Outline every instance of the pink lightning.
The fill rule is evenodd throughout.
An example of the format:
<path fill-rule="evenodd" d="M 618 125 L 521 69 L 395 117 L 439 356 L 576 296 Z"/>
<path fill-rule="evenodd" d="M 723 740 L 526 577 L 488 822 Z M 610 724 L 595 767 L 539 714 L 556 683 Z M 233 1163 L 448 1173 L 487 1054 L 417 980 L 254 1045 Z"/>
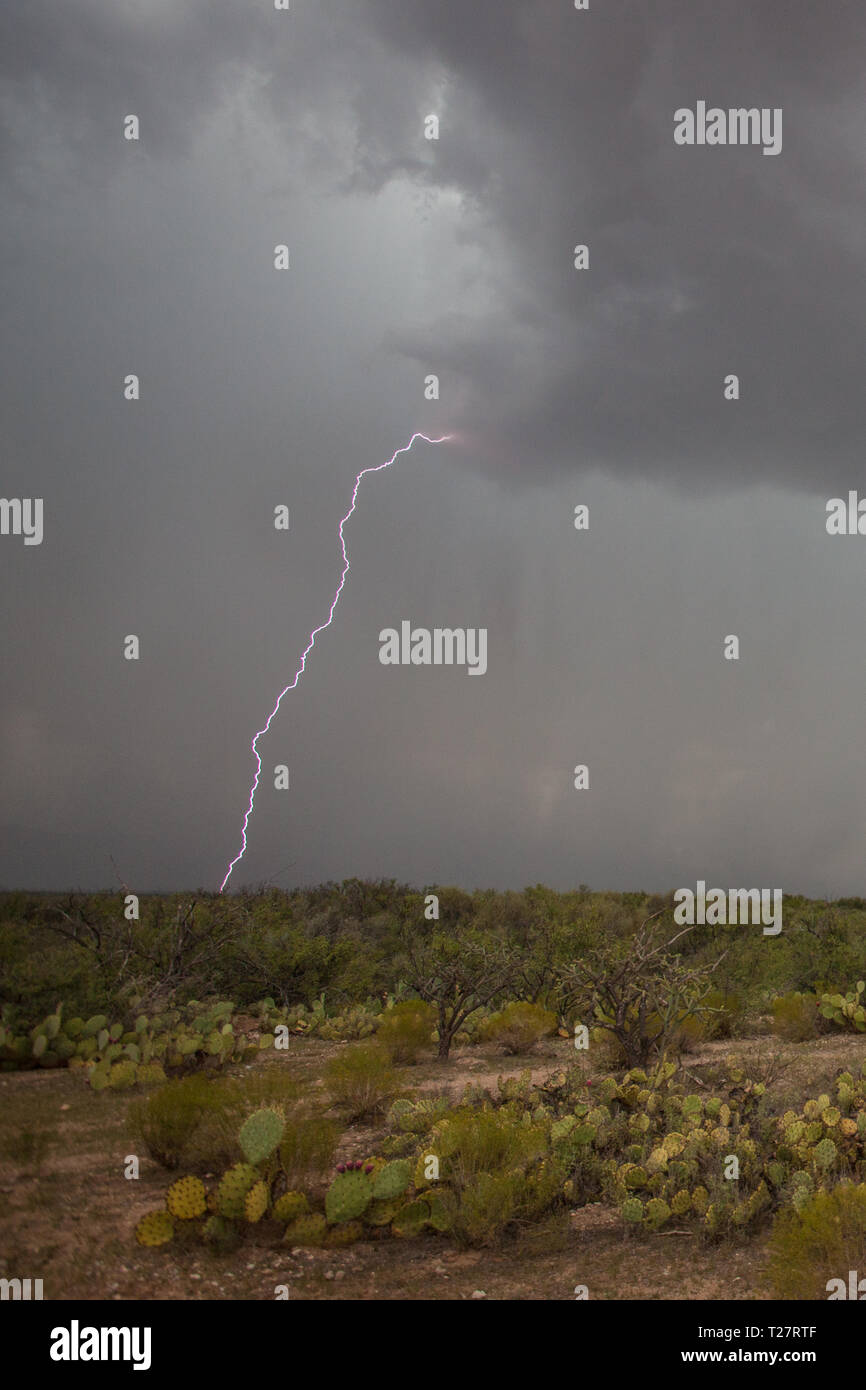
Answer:
<path fill-rule="evenodd" d="M 262 763 L 257 747 L 258 741 L 269 729 L 285 695 L 296 687 L 305 668 L 306 660 L 315 643 L 316 636 L 331 624 L 350 567 L 347 554 L 343 528 L 355 510 L 360 481 L 366 474 L 379 472 L 391 466 L 400 454 L 409 451 L 417 438 L 431 444 L 438 444 L 449 441 L 455 436 L 447 435 L 434 440 L 416 431 L 405 446 L 398 448 L 390 459 L 379 465 L 361 469 L 356 478 L 349 510 L 339 523 L 339 535 L 344 565 L 339 583 L 331 605 L 327 621 L 312 631 L 309 641 L 303 653 L 299 667 L 292 681 L 282 690 L 263 728 L 256 733 L 252 740 L 251 749 L 256 759 L 256 769 L 249 796 L 249 802 L 242 826 L 242 843 L 240 851 L 230 864 L 218 891 L 222 893 L 237 863 L 242 859 L 247 847 L 247 830 L 261 773 Z"/>

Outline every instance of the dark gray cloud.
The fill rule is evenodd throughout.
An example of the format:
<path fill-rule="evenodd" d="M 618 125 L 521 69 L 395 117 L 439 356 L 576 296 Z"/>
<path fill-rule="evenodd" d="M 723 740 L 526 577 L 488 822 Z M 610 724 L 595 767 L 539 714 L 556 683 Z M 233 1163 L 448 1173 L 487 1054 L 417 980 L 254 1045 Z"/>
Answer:
<path fill-rule="evenodd" d="M 865 329 L 850 292 L 863 270 L 860 236 L 866 205 L 859 127 L 866 14 L 851 4 L 793 7 L 784 4 L 604 5 L 580 14 L 562 3 L 462 5 L 367 0 L 381 32 L 408 61 L 439 63 L 451 76 L 434 176 L 479 198 L 476 238 L 495 260 L 496 312 L 470 326 L 445 315 L 417 341 L 435 341 L 443 364 L 472 384 L 466 417 L 488 436 L 494 431 L 513 446 L 513 476 L 536 480 L 588 460 L 627 473 L 653 473 L 699 491 L 764 479 L 807 488 L 843 485 L 857 475 L 857 453 L 866 418 L 859 381 Z M 722 106 L 783 108 L 783 154 L 767 158 L 754 148 L 690 149 L 673 146 L 673 111 L 701 99 Z M 486 346 L 492 337 L 510 347 L 508 374 L 491 383 Z M 721 395 L 726 373 L 739 373 L 743 397 L 733 410 Z M 571 246 L 590 245 L 591 271 L 580 275 L 572 269 Z M 382 178 L 394 176 L 395 156 L 384 155 Z M 536 459 L 531 469 L 520 462 L 529 448 Z M 534 307 L 529 324 L 520 311 L 526 302 Z"/>

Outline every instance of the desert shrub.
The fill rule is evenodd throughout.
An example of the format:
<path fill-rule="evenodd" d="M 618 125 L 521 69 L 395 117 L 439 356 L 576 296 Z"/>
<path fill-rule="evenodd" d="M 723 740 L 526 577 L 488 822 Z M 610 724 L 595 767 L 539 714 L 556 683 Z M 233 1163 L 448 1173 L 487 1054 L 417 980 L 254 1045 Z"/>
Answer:
<path fill-rule="evenodd" d="M 422 1050 L 430 1045 L 436 1014 L 434 1006 L 421 1000 L 409 1000 L 396 1004 L 382 1015 L 376 1038 L 387 1050 L 395 1062 L 414 1064 Z"/>
<path fill-rule="evenodd" d="M 378 1043 L 361 1043 L 352 1046 L 328 1063 L 324 1076 L 325 1086 L 333 1102 L 345 1111 L 349 1120 L 368 1119 L 383 1111 L 401 1091 L 400 1079 L 392 1064 L 387 1050 Z"/>
<path fill-rule="evenodd" d="M 438 1057 L 445 1060 L 456 1037 L 472 1013 L 501 997 L 518 972 L 519 958 L 517 951 L 494 933 L 467 926 L 458 932 L 442 927 L 430 936 L 409 931 L 404 932 L 403 942 L 407 963 L 407 979 L 419 997 L 436 1005 Z"/>
<path fill-rule="evenodd" d="M 454 1236 L 458 1243 L 471 1246 L 483 1246 L 491 1244 L 502 1231 L 516 1218 L 519 1209 L 521 1188 L 525 1181 L 522 1173 L 500 1172 L 477 1174 L 461 1191 L 454 1223 Z"/>
<path fill-rule="evenodd" d="M 230 1162 L 234 1143 L 234 1133 L 230 1118 L 226 1112 L 226 1088 L 217 1081 L 212 1081 L 201 1075 L 192 1075 L 160 1086 L 132 1104 L 129 1113 L 129 1123 L 133 1136 L 142 1143 L 149 1156 L 166 1168 L 207 1166 L 211 1163 Z"/>
<path fill-rule="evenodd" d="M 616 1038 L 627 1066 L 636 1066 L 675 1047 L 678 1027 L 688 1014 L 703 1019 L 713 966 L 688 964 L 681 942 L 688 928 L 666 942 L 658 942 L 656 925 L 648 920 L 629 940 L 612 942 L 561 970 L 557 992 L 558 1008 L 569 1022 L 592 1022 Z"/>
<path fill-rule="evenodd" d="M 814 1039 L 820 1031 L 821 1018 L 816 995 L 793 992 L 781 996 L 775 999 L 772 1004 L 773 1022 L 773 1031 L 779 1037 L 790 1042 L 800 1042 Z"/>
<path fill-rule="evenodd" d="M 818 1192 L 797 1210 L 785 1210 L 776 1217 L 770 1238 L 767 1274 L 776 1297 L 791 1300 L 816 1300 L 829 1298 L 828 1282 L 834 1279 L 842 1279 L 847 1290 L 849 1270 L 866 1270 L 866 1185 L 840 1184 L 829 1192 Z"/>
<path fill-rule="evenodd" d="M 430 1140 L 430 1150 L 440 1158 L 441 1176 L 456 1198 L 453 1233 L 458 1243 L 473 1246 L 489 1245 L 516 1223 L 533 1221 L 556 1204 L 561 1195 L 565 1168 L 549 1154 L 549 1134 L 546 1124 L 524 1125 L 503 1109 L 476 1112 L 456 1111 L 438 1125 Z"/>
<path fill-rule="evenodd" d="M 499 1043 L 508 1054 L 514 1055 L 526 1052 L 539 1040 L 555 1031 L 557 1023 L 556 1015 L 536 1004 L 522 1001 L 509 1003 L 503 1010 L 490 1016 L 483 1028 L 482 1036 L 487 1040 Z"/>
<path fill-rule="evenodd" d="M 709 992 L 702 1002 L 707 1012 L 703 1014 L 701 1021 L 703 1025 L 703 1037 L 707 1039 L 725 1039 L 731 1037 L 737 1022 L 742 1014 L 743 1006 L 739 995 L 715 989 Z"/>
<path fill-rule="evenodd" d="M 669 1038 L 671 1051 L 687 1053 L 709 1040 L 730 1038 L 734 1024 L 741 1011 L 741 1003 L 737 996 L 718 990 L 711 990 L 701 999 L 698 1012 L 684 1012 L 672 1025 Z M 663 1021 L 657 1012 L 647 1017 L 647 1030 L 651 1036 L 660 1036 L 664 1029 Z"/>
<path fill-rule="evenodd" d="M 548 1150 L 548 1135 L 544 1125 L 524 1126 L 503 1110 L 466 1111 L 458 1109 L 437 1125 L 435 1135 L 435 1151 L 440 1158 L 443 1175 L 459 1189 L 480 1173 L 511 1169 L 542 1157 Z"/>
<path fill-rule="evenodd" d="M 297 1081 L 285 1075 L 280 1064 L 261 1066 L 241 1079 L 229 1078 L 218 1078 L 212 1083 L 224 1096 L 225 1104 L 237 1117 L 238 1125 L 251 1112 L 261 1107 L 273 1105 L 290 1107 L 298 1101 L 302 1093 L 302 1087 Z"/>
<path fill-rule="evenodd" d="M 669 1036 L 669 1051 L 675 1054 L 682 1053 L 690 1053 L 707 1040 L 708 1034 L 706 1019 L 687 1012 L 671 1030 Z M 655 1031 L 661 1022 L 655 1014 L 648 1020 Z"/>
<path fill-rule="evenodd" d="M 290 1189 L 302 1189 L 310 1185 L 332 1167 L 339 1134 L 337 1126 L 319 1110 L 309 1105 L 302 1105 L 293 1109 L 287 1116 L 285 1133 L 280 1148 L 280 1160 L 287 1177 Z"/>
<path fill-rule="evenodd" d="M 237 1136 L 246 1117 L 260 1107 L 277 1105 L 286 1116 L 286 1129 L 281 1151 L 282 1162 L 292 1183 L 316 1177 L 331 1165 L 338 1136 L 337 1127 L 307 1102 L 299 1101 L 300 1085 L 279 1074 L 278 1068 L 269 1068 L 242 1080 L 224 1077 L 209 1079 L 199 1074 L 168 1082 L 130 1106 L 130 1124 L 134 1136 L 142 1142 L 148 1155 L 170 1170 L 180 1166 L 197 1171 L 229 1166 L 244 1159 Z"/>

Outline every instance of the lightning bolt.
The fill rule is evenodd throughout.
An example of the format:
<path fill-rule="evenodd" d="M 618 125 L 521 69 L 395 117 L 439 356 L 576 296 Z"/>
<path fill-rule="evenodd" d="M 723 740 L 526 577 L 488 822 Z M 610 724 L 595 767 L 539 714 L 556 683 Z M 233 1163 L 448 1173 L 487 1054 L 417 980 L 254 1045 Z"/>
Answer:
<path fill-rule="evenodd" d="M 450 440 L 455 436 L 449 435 L 434 439 L 416 431 L 407 444 L 397 449 L 390 459 L 381 464 L 362 469 L 357 475 L 348 512 L 340 521 L 338 530 L 343 560 L 343 568 L 340 581 L 331 604 L 327 620 L 312 631 L 298 668 L 292 680 L 280 693 L 262 729 L 256 732 L 251 742 L 251 750 L 256 760 L 256 769 L 249 796 L 249 801 L 241 831 L 241 847 L 237 855 L 231 861 L 219 889 L 222 893 L 237 863 L 242 859 L 247 848 L 247 831 L 262 770 L 262 762 L 257 746 L 259 741 L 268 731 L 273 720 L 280 708 L 283 699 L 288 692 L 296 688 L 305 669 L 307 657 L 315 644 L 316 636 L 330 626 L 350 568 L 345 542 L 344 527 L 355 511 L 358 493 L 362 478 L 368 474 L 377 473 L 393 465 L 399 455 L 410 450 L 415 440 L 420 439 L 430 444 L 440 444 Z"/>

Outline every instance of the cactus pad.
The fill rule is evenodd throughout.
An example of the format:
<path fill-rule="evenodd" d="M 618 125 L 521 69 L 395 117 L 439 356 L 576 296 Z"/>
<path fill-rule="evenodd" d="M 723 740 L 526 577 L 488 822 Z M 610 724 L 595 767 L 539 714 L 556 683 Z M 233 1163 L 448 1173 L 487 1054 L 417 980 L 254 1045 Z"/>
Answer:
<path fill-rule="evenodd" d="M 401 1238 L 412 1238 L 421 1234 L 430 1217 L 430 1206 L 426 1201 L 418 1199 L 403 1206 L 393 1220 L 391 1224 L 392 1233 Z"/>
<path fill-rule="evenodd" d="M 374 1175 L 372 1185 L 372 1195 L 374 1199 L 388 1200 L 402 1196 L 409 1187 L 411 1172 L 409 1160 L 399 1159 L 385 1165 L 378 1174 Z"/>
<path fill-rule="evenodd" d="M 174 1237 L 174 1223 L 171 1214 L 165 1210 L 148 1212 L 136 1225 L 135 1234 L 137 1242 L 142 1246 L 155 1247 L 169 1243 Z"/>
<path fill-rule="evenodd" d="M 351 1221 L 333 1227 L 328 1230 L 324 1241 L 325 1247 L 340 1247 L 352 1244 L 364 1238 L 364 1228 L 360 1221 Z"/>
<path fill-rule="evenodd" d="M 255 1165 L 265 1162 L 277 1149 L 283 1137 L 285 1122 L 284 1116 L 276 1109 L 264 1106 L 248 1117 L 241 1129 L 239 1137 L 240 1146 L 248 1163 Z"/>
<path fill-rule="evenodd" d="M 290 1246 L 308 1246 L 313 1247 L 323 1245 L 327 1232 L 327 1223 L 325 1217 L 318 1213 L 311 1213 L 299 1218 L 287 1228 L 284 1239 L 284 1243 Z"/>
<path fill-rule="evenodd" d="M 220 1182 L 217 1194 L 218 1214 L 231 1219 L 245 1219 L 245 1198 L 249 1191 L 259 1179 L 256 1169 L 247 1164 L 236 1164 L 226 1172 Z"/>
<path fill-rule="evenodd" d="M 369 1177 L 362 1172 L 354 1171 L 338 1174 L 332 1183 L 326 1195 L 325 1208 L 328 1220 L 333 1223 L 340 1223 L 355 1220 L 362 1216 L 373 1199 L 373 1185 Z"/>
<path fill-rule="evenodd" d="M 273 1216 L 277 1220 L 288 1225 L 309 1212 L 309 1204 L 307 1198 L 303 1193 L 289 1191 L 282 1195 L 275 1204 L 273 1210 Z"/>
<path fill-rule="evenodd" d="M 205 1186 L 196 1176 L 185 1176 L 173 1182 L 166 1192 L 166 1207 L 173 1216 L 181 1220 L 192 1220 L 204 1215 L 207 1209 Z"/>
<path fill-rule="evenodd" d="M 258 1180 L 247 1193 L 244 1200 L 244 1215 L 247 1222 L 253 1224 L 259 1221 L 266 1213 L 269 1202 L 269 1189 L 267 1183 Z"/>

